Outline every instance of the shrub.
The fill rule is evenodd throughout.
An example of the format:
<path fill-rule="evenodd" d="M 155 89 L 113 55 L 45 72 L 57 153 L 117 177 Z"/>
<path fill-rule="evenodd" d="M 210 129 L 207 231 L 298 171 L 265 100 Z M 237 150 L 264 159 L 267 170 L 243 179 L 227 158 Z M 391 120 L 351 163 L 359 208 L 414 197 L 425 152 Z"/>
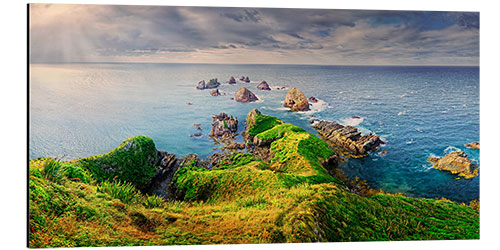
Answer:
<path fill-rule="evenodd" d="M 155 195 L 151 195 L 153 196 L 145 196 L 144 198 L 143 205 L 147 208 L 162 208 L 165 204 L 165 202 L 163 198 L 162 197 Z"/>

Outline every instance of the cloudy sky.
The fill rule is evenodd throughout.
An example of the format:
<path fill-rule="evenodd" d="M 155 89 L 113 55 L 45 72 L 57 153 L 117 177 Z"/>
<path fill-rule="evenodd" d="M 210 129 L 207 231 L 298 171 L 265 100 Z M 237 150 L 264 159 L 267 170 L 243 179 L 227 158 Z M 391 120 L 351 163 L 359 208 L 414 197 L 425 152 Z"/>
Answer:
<path fill-rule="evenodd" d="M 479 65 L 479 14 L 471 12 L 432 12 L 302 9 L 174 7 L 155 6 L 61 5 L 31 4 L 30 9 L 30 63 L 63 62 L 145 62 L 283 64 L 373 65 Z"/>

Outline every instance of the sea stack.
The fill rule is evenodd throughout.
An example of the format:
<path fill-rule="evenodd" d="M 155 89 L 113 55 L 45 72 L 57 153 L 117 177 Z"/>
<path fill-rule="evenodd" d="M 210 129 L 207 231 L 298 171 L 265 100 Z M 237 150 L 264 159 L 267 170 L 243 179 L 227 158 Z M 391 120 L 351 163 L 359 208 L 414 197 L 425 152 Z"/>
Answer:
<path fill-rule="evenodd" d="M 243 86 L 235 95 L 235 100 L 239 102 L 250 102 L 257 101 L 258 99 L 251 91 L 244 87 Z"/>
<path fill-rule="evenodd" d="M 236 81 L 234 77 L 232 76 L 231 76 L 228 83 L 231 84 L 236 84 Z"/>
<path fill-rule="evenodd" d="M 271 89 L 265 80 L 261 82 L 257 87 L 258 89 L 263 90 L 271 90 Z"/>
<path fill-rule="evenodd" d="M 303 93 L 299 90 L 295 88 L 291 88 L 293 89 L 290 89 L 286 96 L 284 106 L 289 108 L 293 111 L 306 111 L 310 110 L 309 107 L 309 103 L 307 99 Z"/>

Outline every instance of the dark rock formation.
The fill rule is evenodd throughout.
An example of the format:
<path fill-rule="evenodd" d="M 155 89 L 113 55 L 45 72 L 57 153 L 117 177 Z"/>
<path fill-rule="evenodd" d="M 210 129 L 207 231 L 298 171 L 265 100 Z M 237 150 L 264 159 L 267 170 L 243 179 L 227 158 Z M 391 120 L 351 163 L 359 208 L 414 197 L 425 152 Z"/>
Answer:
<path fill-rule="evenodd" d="M 212 127 L 210 135 L 213 137 L 226 136 L 230 136 L 231 134 L 236 132 L 237 130 L 238 121 L 236 117 L 232 117 L 231 115 L 227 115 L 226 113 L 220 113 L 219 115 L 213 116 L 213 120 Z"/>
<path fill-rule="evenodd" d="M 220 96 L 221 95 L 218 89 L 218 88 L 215 89 L 210 91 L 210 95 L 213 96 Z"/>
<path fill-rule="evenodd" d="M 250 102 L 257 101 L 258 99 L 251 91 L 246 88 L 242 87 L 235 95 L 235 100 L 239 102 Z"/>
<path fill-rule="evenodd" d="M 265 80 L 261 82 L 257 87 L 258 89 L 263 90 L 271 90 L 271 89 Z"/>
<path fill-rule="evenodd" d="M 217 79 L 218 78 L 214 78 L 209 81 L 209 83 L 205 83 L 205 81 L 203 80 L 199 82 L 196 88 L 201 90 L 206 89 L 217 88 L 220 84 Z"/>
<path fill-rule="evenodd" d="M 230 150 L 245 149 L 245 143 L 232 142 L 234 143 L 230 143 L 224 147 L 222 148 Z"/>
<path fill-rule="evenodd" d="M 355 156 L 365 156 L 370 151 L 375 151 L 380 144 L 384 144 L 377 135 L 362 135 L 355 127 L 349 126 L 344 126 L 338 123 L 329 121 L 319 121 L 313 126 L 318 132 L 321 138 L 331 147 L 336 149 L 340 149 L 345 152 L 351 154 Z"/>
<path fill-rule="evenodd" d="M 478 142 L 472 142 L 474 143 L 465 144 L 465 147 L 473 149 L 480 149 L 480 143 Z"/>
<path fill-rule="evenodd" d="M 201 90 L 206 88 L 206 85 L 204 80 L 200 81 L 199 81 L 197 86 L 196 88 Z"/>
<path fill-rule="evenodd" d="M 213 78 L 215 79 L 211 79 L 209 82 L 209 83 L 206 84 L 206 88 L 218 88 L 216 87 L 220 86 L 220 82 L 218 82 L 217 78 Z"/>
<path fill-rule="evenodd" d="M 249 77 L 247 75 L 244 80 L 244 82 L 249 83 L 250 81 Z"/>
<path fill-rule="evenodd" d="M 307 99 L 303 93 L 299 90 L 295 88 L 291 88 L 293 89 L 290 89 L 286 96 L 284 106 L 289 108 L 293 111 L 305 111 L 310 110 L 309 107 L 309 103 Z"/>
<path fill-rule="evenodd" d="M 157 165 L 161 168 L 153 177 L 148 184 L 144 191 L 149 194 L 153 194 L 164 197 L 167 199 L 176 199 L 175 194 L 175 187 L 172 183 L 172 180 L 176 171 L 186 166 L 193 165 L 199 167 L 208 168 L 208 163 L 202 160 L 195 154 L 190 154 L 180 159 L 179 159 L 173 154 L 166 152 L 161 151 L 157 151 Z"/>
<path fill-rule="evenodd" d="M 318 99 L 312 96 L 307 99 L 313 103 L 317 103 L 318 101 Z"/>
<path fill-rule="evenodd" d="M 433 167 L 440 170 L 444 170 L 449 171 L 453 174 L 457 174 L 466 178 L 470 178 L 474 177 L 478 175 L 478 167 L 470 161 L 465 153 L 461 151 L 453 152 L 448 154 L 441 158 L 429 158 L 428 161 L 433 163 Z"/>
<path fill-rule="evenodd" d="M 232 76 L 231 76 L 228 82 L 230 84 L 236 84 L 236 81 L 234 77 Z"/>

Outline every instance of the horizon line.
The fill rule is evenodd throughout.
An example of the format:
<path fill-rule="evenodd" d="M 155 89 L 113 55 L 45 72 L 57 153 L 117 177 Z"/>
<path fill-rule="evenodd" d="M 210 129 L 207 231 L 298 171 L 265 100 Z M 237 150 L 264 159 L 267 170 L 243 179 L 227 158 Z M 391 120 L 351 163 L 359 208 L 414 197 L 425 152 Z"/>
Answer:
<path fill-rule="evenodd" d="M 216 63 L 186 62 L 117 62 L 105 61 L 83 62 L 79 62 L 75 61 L 73 62 L 28 62 L 28 64 L 91 64 L 190 64 L 197 65 L 195 64 L 208 65 L 270 65 L 285 65 L 308 66 L 375 66 L 379 66 L 384 67 L 384 66 L 407 67 L 416 66 L 447 67 L 453 66 L 456 67 L 480 67 L 480 65 L 468 64 L 329 64 L 289 63 Z"/>

